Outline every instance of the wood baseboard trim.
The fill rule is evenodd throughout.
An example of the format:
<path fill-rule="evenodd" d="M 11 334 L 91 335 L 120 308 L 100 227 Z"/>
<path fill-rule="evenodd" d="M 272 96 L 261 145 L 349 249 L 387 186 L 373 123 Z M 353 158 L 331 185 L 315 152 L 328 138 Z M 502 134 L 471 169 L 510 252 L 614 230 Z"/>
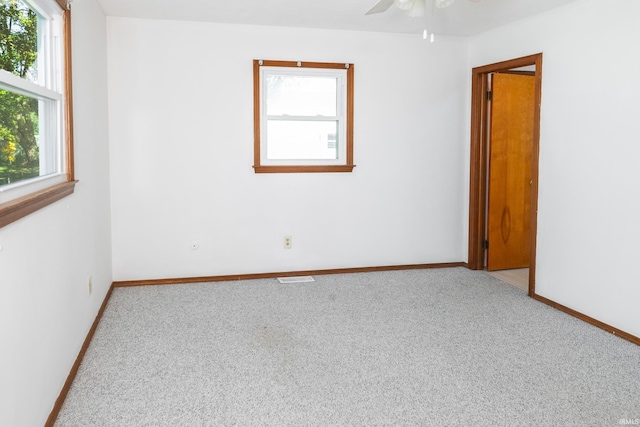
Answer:
<path fill-rule="evenodd" d="M 334 269 L 296 271 L 247 274 L 210 276 L 162 279 L 139 280 L 127 281 L 115 281 L 112 286 L 116 287 L 146 286 L 196 283 L 264 279 L 282 277 L 340 274 L 359 273 L 402 270 L 464 267 L 466 263 L 460 262 L 452 262 L 450 263 L 419 264 L 388 266 L 367 267 Z"/>
<path fill-rule="evenodd" d="M 105 297 L 93 323 L 89 331 L 63 386 L 60 393 L 46 422 L 44 427 L 53 427 L 64 402 L 66 398 L 77 373 L 79 368 L 97 327 L 101 319 L 108 302 L 111 296 L 114 287 L 112 283 Z"/>
<path fill-rule="evenodd" d="M 537 294 L 533 294 L 532 298 L 579 319 L 614 335 L 640 346 L 640 338 L 635 336 L 609 325 L 581 313 Z"/>

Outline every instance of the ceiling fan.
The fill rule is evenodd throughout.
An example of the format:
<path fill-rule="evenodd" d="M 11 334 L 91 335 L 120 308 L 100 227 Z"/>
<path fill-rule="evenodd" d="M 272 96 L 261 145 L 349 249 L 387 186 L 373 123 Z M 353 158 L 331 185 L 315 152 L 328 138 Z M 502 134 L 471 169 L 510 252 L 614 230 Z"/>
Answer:
<path fill-rule="evenodd" d="M 370 10 L 366 12 L 366 15 L 374 14 L 383 12 L 389 9 L 393 4 L 400 9 L 407 11 L 407 14 L 412 17 L 417 17 L 425 15 L 426 3 L 427 0 L 379 0 Z M 436 8 L 442 9 L 451 5 L 456 0 L 433 0 Z M 469 1 L 477 2 L 481 0 L 471 0 Z"/>

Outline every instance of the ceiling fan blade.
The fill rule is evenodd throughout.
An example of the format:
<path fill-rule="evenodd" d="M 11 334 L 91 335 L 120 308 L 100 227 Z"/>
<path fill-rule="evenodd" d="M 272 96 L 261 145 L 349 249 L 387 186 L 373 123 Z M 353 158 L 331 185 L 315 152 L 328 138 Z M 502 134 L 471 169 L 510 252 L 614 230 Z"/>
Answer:
<path fill-rule="evenodd" d="M 393 5 L 394 1 L 395 0 L 379 0 L 370 10 L 365 13 L 365 15 L 367 15 L 379 13 L 383 12 L 387 10 Z"/>

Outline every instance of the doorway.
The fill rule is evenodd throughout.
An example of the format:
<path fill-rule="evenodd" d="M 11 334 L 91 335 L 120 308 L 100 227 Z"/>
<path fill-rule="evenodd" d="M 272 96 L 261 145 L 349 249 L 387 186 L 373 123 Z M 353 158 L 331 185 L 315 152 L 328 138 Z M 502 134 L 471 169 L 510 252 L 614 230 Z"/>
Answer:
<path fill-rule="evenodd" d="M 537 220 L 538 166 L 542 65 L 542 53 L 475 68 L 472 73 L 471 147 L 470 154 L 469 250 L 468 263 L 469 268 L 479 270 L 489 267 L 493 269 L 514 268 L 528 264 L 528 294 L 533 297 L 535 290 L 535 259 Z M 490 122 L 492 114 L 491 95 L 492 77 L 499 74 L 530 76 L 526 85 L 533 99 L 532 121 L 526 131 L 530 141 L 526 153 L 508 153 L 514 150 L 515 145 L 503 144 L 501 156 L 515 154 L 513 163 L 494 161 L 493 167 L 490 160 L 489 144 L 492 137 Z M 496 184 L 489 181 L 496 177 L 502 194 L 514 192 L 519 202 L 510 206 L 499 197 L 491 196 L 491 187 L 496 188 Z M 511 259 L 500 259 L 499 251 L 508 254 Z M 509 183 L 514 180 L 514 171 L 518 175 L 519 185 Z M 493 240 L 495 254 L 487 257 Z M 532 70 L 523 73 L 512 70 L 525 68 Z M 520 166 L 513 166 L 516 161 L 521 162 Z M 527 79 L 513 78 L 519 81 Z"/>

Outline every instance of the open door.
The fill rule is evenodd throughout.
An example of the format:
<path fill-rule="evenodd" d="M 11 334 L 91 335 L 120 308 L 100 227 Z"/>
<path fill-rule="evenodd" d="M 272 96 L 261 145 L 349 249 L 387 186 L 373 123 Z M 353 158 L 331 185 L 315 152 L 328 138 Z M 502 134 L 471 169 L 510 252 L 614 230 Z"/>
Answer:
<path fill-rule="evenodd" d="M 498 243 L 494 237 L 489 241 L 487 228 L 488 224 L 489 160 L 489 143 L 490 133 L 488 127 L 490 107 L 487 94 L 490 90 L 490 77 L 498 73 L 509 74 L 513 69 L 533 68 L 534 89 L 532 143 L 529 165 L 529 189 L 521 196 L 528 199 L 529 232 L 528 236 L 529 240 L 522 245 L 528 254 L 529 280 L 529 296 L 535 296 L 537 208 L 538 196 L 538 165 L 540 130 L 540 116 L 542 77 L 542 53 L 473 68 L 472 73 L 470 170 L 469 213 L 469 248 L 467 267 L 478 271 L 487 267 L 487 249 L 496 246 L 503 238 L 502 224 L 505 225 L 504 234 L 507 241 L 512 240 L 512 234 L 517 227 L 513 221 L 513 212 L 505 213 L 504 222 L 502 218 L 505 208 L 493 208 L 492 211 L 498 209 Z"/>
<path fill-rule="evenodd" d="M 487 248 L 487 270 L 502 270 L 529 267 L 530 256 L 531 171 L 533 140 L 535 93 L 535 79 L 533 75 L 510 73 L 497 73 L 492 75 L 491 86 L 490 131 L 488 173 Z"/>

